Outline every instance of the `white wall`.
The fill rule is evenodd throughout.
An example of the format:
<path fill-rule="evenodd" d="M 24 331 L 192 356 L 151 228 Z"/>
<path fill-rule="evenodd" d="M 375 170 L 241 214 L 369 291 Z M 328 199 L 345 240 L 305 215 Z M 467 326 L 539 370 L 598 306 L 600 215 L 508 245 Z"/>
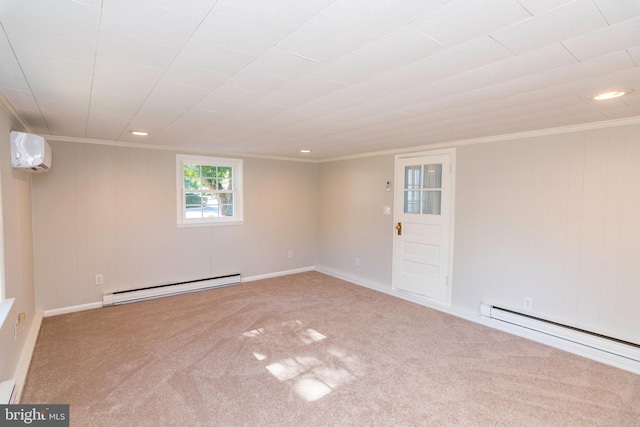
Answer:
<path fill-rule="evenodd" d="M 30 174 L 10 168 L 10 132 L 12 128 L 12 122 L 1 108 L 0 110 L 0 173 L 4 238 L 4 281 L 7 298 L 15 298 L 14 304 L 0 331 L 0 381 L 15 377 L 16 368 L 21 357 L 27 336 L 35 317 L 32 242 Z M 14 340 L 14 325 L 20 312 L 26 313 L 26 320 L 21 323 L 17 340 Z"/>
<path fill-rule="evenodd" d="M 390 289 L 392 268 L 393 218 L 393 191 L 386 191 L 386 181 L 393 181 L 394 156 L 389 155 L 323 163 L 318 166 L 318 246 L 316 264 L 319 269 L 326 269 L 345 277 L 357 279 L 377 287 Z M 390 206 L 392 215 L 383 215 L 383 206 Z M 361 265 L 355 266 L 355 258 L 359 258 Z"/>
<path fill-rule="evenodd" d="M 478 314 L 480 303 L 485 301 L 521 309 L 524 296 L 533 298 L 535 314 L 635 342 L 640 343 L 640 311 L 635 307 L 640 295 L 640 125 L 626 126 L 458 147 L 457 152 L 455 243 L 452 309 L 470 314 Z M 393 175 L 393 155 L 319 164 L 319 209 L 318 264 L 326 270 L 386 290 L 391 290 L 392 218 L 381 216 L 381 205 L 392 203 L 383 189 L 384 180 Z M 359 255 L 366 261 L 356 268 L 351 260 Z"/>
<path fill-rule="evenodd" d="M 316 165 L 312 163 L 244 158 L 244 175 L 245 221 L 243 225 L 178 228 L 176 222 L 175 152 L 168 151 L 52 141 L 53 165 L 51 172 L 33 177 L 36 303 L 39 310 L 55 309 L 101 301 L 103 291 L 129 289 L 240 272 L 245 277 L 274 273 L 315 265 L 317 209 Z M 102 286 L 94 285 L 94 274 L 103 274 L 105 282 Z M 289 250 L 295 251 L 292 260 L 286 256 Z"/>
<path fill-rule="evenodd" d="M 454 303 L 466 311 L 478 311 L 480 301 L 484 300 L 521 309 L 525 295 L 534 299 L 534 313 L 590 330 L 640 343 L 640 312 L 635 305 L 640 299 L 640 133 L 640 125 L 636 125 L 464 147 L 459 149 L 456 203 L 456 249 L 454 269 Z"/>

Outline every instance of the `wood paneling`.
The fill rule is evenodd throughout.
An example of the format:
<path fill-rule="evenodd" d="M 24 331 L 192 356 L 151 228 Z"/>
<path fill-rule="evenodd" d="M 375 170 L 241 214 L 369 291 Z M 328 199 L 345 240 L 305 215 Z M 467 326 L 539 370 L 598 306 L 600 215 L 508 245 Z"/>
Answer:
<path fill-rule="evenodd" d="M 245 276 L 266 274 L 314 265 L 316 222 L 316 164 L 308 163 L 245 158 L 244 174 L 245 194 L 245 223 L 241 225 L 177 228 L 176 220 L 175 152 L 55 141 L 51 143 L 55 163 L 50 173 L 33 176 L 33 218 L 35 230 L 35 261 L 37 305 L 40 310 L 54 309 L 100 301 L 103 291 L 130 289 L 241 272 Z M 94 274 L 104 274 L 105 285 L 98 286 L 94 284 Z M 288 259 L 287 250 L 294 250 L 294 259 Z"/>
<path fill-rule="evenodd" d="M 640 343 L 640 310 L 635 306 L 640 297 L 640 174 L 638 166 L 640 162 L 640 126 L 634 125 L 464 147 L 459 148 L 458 164 L 456 234 L 456 254 L 454 264 L 454 306 L 475 311 L 482 300 L 521 309 L 525 295 L 534 299 L 534 314 L 587 329 Z"/>

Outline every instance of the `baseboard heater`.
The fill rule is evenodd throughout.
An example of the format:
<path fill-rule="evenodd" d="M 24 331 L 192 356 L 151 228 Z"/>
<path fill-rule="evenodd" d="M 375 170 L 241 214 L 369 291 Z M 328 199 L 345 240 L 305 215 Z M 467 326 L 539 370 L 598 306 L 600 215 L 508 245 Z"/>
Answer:
<path fill-rule="evenodd" d="M 486 317 L 559 338 L 622 357 L 629 359 L 636 362 L 640 362 L 640 345 L 635 343 L 603 335 L 589 331 L 512 310 L 491 305 L 481 304 L 481 315 Z"/>
<path fill-rule="evenodd" d="M 174 283 L 160 285 L 130 290 L 120 291 L 109 293 L 103 295 L 103 307 L 129 303 L 145 300 L 180 294 L 214 288 L 239 284 L 241 281 L 241 273 L 224 276 Z"/>

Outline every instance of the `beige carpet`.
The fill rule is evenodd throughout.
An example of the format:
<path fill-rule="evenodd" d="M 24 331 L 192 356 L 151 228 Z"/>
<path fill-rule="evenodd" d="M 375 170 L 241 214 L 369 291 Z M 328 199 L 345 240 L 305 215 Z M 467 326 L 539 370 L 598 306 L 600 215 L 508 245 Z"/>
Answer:
<path fill-rule="evenodd" d="M 640 375 L 636 375 L 313 272 L 156 300 L 70 314 L 44 319 L 23 395 L 22 403 L 69 403 L 72 426 L 418 426 L 426 425 L 583 426 L 640 426 Z"/>

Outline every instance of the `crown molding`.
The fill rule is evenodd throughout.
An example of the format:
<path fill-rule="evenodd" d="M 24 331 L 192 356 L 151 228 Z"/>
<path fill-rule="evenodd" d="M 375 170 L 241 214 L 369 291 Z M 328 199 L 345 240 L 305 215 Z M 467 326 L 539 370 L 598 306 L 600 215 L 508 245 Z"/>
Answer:
<path fill-rule="evenodd" d="M 231 156 L 272 160 L 304 162 L 309 163 L 323 163 L 387 155 L 394 155 L 410 153 L 414 152 L 481 144 L 553 135 L 631 125 L 640 124 L 640 115 L 628 118 L 616 119 L 543 129 L 483 137 L 443 142 L 379 151 L 322 159 L 302 159 L 293 157 L 261 155 L 257 154 L 234 152 L 224 152 L 199 148 L 184 147 L 146 143 L 107 140 L 51 135 L 43 135 L 47 140 L 112 146 L 121 147 L 150 149 L 193 154 L 200 154 L 227 157 Z M 3 99 L 0 92 L 0 105 Z M 9 112 L 10 116 L 16 116 Z M 15 114 L 19 115 L 16 110 Z"/>
<path fill-rule="evenodd" d="M 10 102 L 2 92 L 0 92 L 0 107 L 8 114 L 9 118 L 15 122 L 19 126 L 19 130 L 25 132 L 31 132 L 31 128 L 23 118 L 20 113 L 16 110 Z"/>
<path fill-rule="evenodd" d="M 628 118 L 616 119 L 550 128 L 528 131 L 461 140 L 457 140 L 395 149 L 372 152 L 317 160 L 318 163 L 322 163 L 355 159 L 385 155 L 394 155 L 422 151 L 426 151 L 445 148 L 451 148 L 464 146 L 537 137 L 562 134 L 629 125 L 640 124 L 640 115 Z"/>
<path fill-rule="evenodd" d="M 138 142 L 118 141 L 63 136 L 53 135 L 43 135 L 49 141 L 69 142 L 130 148 L 137 148 L 167 151 L 191 154 L 199 154 L 224 157 L 233 157 L 254 158 L 271 160 L 290 161 L 313 163 L 317 163 L 317 161 L 312 159 L 302 159 L 290 157 L 262 155 L 249 153 L 233 152 L 227 152 L 211 150 L 200 148 L 185 147 Z"/>

